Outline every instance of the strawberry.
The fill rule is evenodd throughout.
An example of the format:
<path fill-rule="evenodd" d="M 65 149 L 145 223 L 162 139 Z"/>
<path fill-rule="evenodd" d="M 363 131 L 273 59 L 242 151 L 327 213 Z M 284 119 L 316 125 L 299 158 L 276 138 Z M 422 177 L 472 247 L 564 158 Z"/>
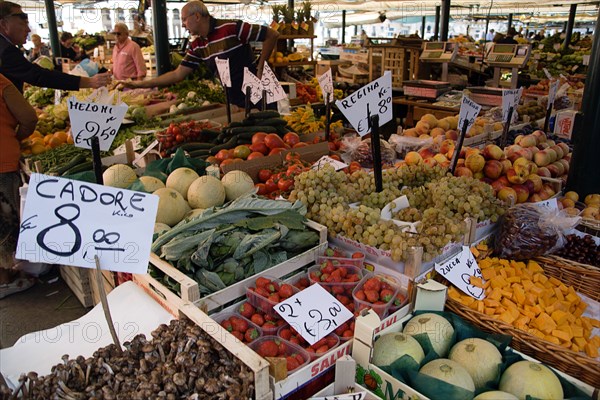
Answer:
<path fill-rule="evenodd" d="M 239 331 L 237 332 L 245 333 L 248 329 L 248 323 L 245 319 L 237 317 L 231 317 L 230 320 L 234 331 Z"/>
<path fill-rule="evenodd" d="M 260 336 L 260 335 L 257 329 L 255 328 L 251 328 L 247 330 L 246 331 L 244 335 L 245 342 L 248 343 L 252 342 L 252 341 Z"/>
<path fill-rule="evenodd" d="M 323 282 L 327 282 L 329 278 L 329 274 L 327 273 L 323 273 L 320 278 L 320 281 Z"/>
<path fill-rule="evenodd" d="M 281 299 L 285 299 L 290 297 L 294 295 L 293 287 L 291 285 L 287 284 L 282 284 L 279 289 L 279 291 L 278 293 Z"/>
<path fill-rule="evenodd" d="M 280 297 L 278 293 L 271 293 L 268 297 L 268 301 L 269 301 L 273 303 L 279 303 L 281 301 Z"/>
<path fill-rule="evenodd" d="M 326 353 L 329 349 L 330 348 L 326 345 L 323 345 L 319 347 L 314 351 L 317 355 L 320 355 Z"/>
<path fill-rule="evenodd" d="M 342 337 L 347 338 L 353 337 L 353 331 L 351 330 L 346 330 L 342 333 Z"/>
<path fill-rule="evenodd" d="M 364 253 L 360 252 L 354 252 L 351 256 L 351 258 L 358 259 L 365 258 L 365 257 Z"/>
<path fill-rule="evenodd" d="M 394 300 L 393 305 L 396 306 L 400 306 L 405 302 L 406 298 L 403 294 L 398 294 Z"/>
<path fill-rule="evenodd" d="M 377 278 L 375 277 L 371 277 L 373 278 L 370 278 L 365 282 L 363 286 L 363 290 L 373 290 L 379 292 L 381 289 L 381 281 Z"/>
<path fill-rule="evenodd" d="M 257 287 L 255 291 L 256 293 L 257 294 L 263 297 L 268 298 L 270 294 L 264 287 Z"/>
<path fill-rule="evenodd" d="M 344 295 L 337 295 L 336 298 L 341 303 L 346 306 L 351 303 L 351 301 L 349 297 Z"/>
<path fill-rule="evenodd" d="M 282 341 L 278 341 L 278 356 L 281 357 L 285 357 L 287 352 L 288 352 L 288 348 L 286 344 Z"/>
<path fill-rule="evenodd" d="M 344 286 L 337 286 L 337 285 L 331 287 L 331 293 L 335 295 L 340 295 L 345 293 L 345 289 Z"/>
<path fill-rule="evenodd" d="M 299 366 L 297 359 L 293 356 L 288 356 L 287 358 L 286 356 L 287 372 L 292 371 L 298 368 Z"/>
<path fill-rule="evenodd" d="M 360 276 L 359 278 L 358 274 L 350 274 L 346 276 L 345 281 L 346 282 L 358 282 L 360 280 Z"/>
<path fill-rule="evenodd" d="M 237 331 L 233 331 L 230 333 L 238 339 L 238 340 L 242 341 L 244 340 L 244 336 L 241 332 Z"/>
<path fill-rule="evenodd" d="M 394 293 L 392 290 L 386 289 L 381 290 L 381 291 L 379 295 L 382 301 L 387 303 L 388 302 L 391 300 L 392 300 Z"/>
<path fill-rule="evenodd" d="M 265 321 L 264 325 L 261 326 L 264 331 L 269 331 L 274 330 L 279 327 L 277 325 L 274 321 Z"/>
<path fill-rule="evenodd" d="M 221 322 L 221 326 L 223 326 L 228 332 L 232 332 L 233 331 L 233 327 L 231 321 L 228 319 L 225 320 Z"/>
<path fill-rule="evenodd" d="M 321 278 L 322 273 L 319 271 L 312 271 L 311 273 L 310 271 L 309 277 L 311 280 L 317 282 L 321 281 L 320 276 Z"/>
<path fill-rule="evenodd" d="M 299 354 L 295 354 L 296 360 L 298 361 L 299 365 L 302 365 L 305 361 L 305 360 L 302 356 L 302 355 L 298 353 Z"/>
<path fill-rule="evenodd" d="M 251 316 L 255 313 L 255 309 L 250 303 L 246 302 L 244 302 L 239 308 L 239 313 L 246 318 L 251 318 Z"/>
<path fill-rule="evenodd" d="M 259 326 L 263 326 L 265 323 L 264 317 L 260 314 L 256 313 L 251 316 L 251 321 L 257 325 Z"/>
<path fill-rule="evenodd" d="M 271 282 L 269 279 L 262 277 L 258 277 L 255 282 L 257 287 L 261 287 L 263 288 Z"/>
<path fill-rule="evenodd" d="M 257 352 L 260 356 L 265 357 L 275 357 L 278 355 L 279 347 L 279 341 L 270 340 L 266 340 L 261 343 L 258 347 Z"/>
<path fill-rule="evenodd" d="M 379 294 L 377 290 L 364 290 L 364 293 L 367 301 L 371 303 L 374 303 L 378 301 L 379 299 Z"/>
<path fill-rule="evenodd" d="M 297 288 L 301 290 L 302 290 L 308 287 L 310 284 L 309 280 L 307 278 L 303 277 L 304 278 L 301 278 L 293 285 Z"/>
<path fill-rule="evenodd" d="M 329 247 L 325 250 L 325 254 L 324 255 L 328 257 L 332 257 L 335 256 L 335 250 Z"/>
<path fill-rule="evenodd" d="M 276 322 L 282 319 L 280 318 L 275 314 L 269 313 L 267 313 L 264 315 L 265 321 Z"/>
<path fill-rule="evenodd" d="M 291 338 L 290 336 L 289 342 L 295 344 L 300 345 L 301 343 L 300 344 L 300 339 L 296 336 L 292 336 Z"/>
<path fill-rule="evenodd" d="M 329 274 L 333 272 L 335 270 L 335 266 L 333 264 L 331 260 L 328 260 L 321 263 L 321 269 L 320 267 L 321 272 L 325 274 Z"/>
<path fill-rule="evenodd" d="M 285 329 L 280 330 L 279 335 L 281 337 L 284 339 L 289 340 L 291 337 L 292 336 L 292 332 L 289 328 L 285 328 Z"/>
<path fill-rule="evenodd" d="M 355 292 L 354 295 L 358 300 L 364 301 L 366 300 L 366 296 L 364 291 L 363 290 L 359 290 Z"/>

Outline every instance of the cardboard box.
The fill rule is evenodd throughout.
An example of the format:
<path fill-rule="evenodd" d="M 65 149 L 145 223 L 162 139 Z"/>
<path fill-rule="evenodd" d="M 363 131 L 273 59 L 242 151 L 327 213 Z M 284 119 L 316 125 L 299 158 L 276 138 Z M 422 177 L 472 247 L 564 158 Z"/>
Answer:
<path fill-rule="evenodd" d="M 327 155 L 329 152 L 329 145 L 326 141 L 321 143 L 314 144 L 303 147 L 296 148 L 285 151 L 275 155 L 267 156 L 227 165 L 222 168 L 224 174 L 233 170 L 241 170 L 249 174 L 252 179 L 256 182 L 258 182 L 258 173 L 261 169 L 270 168 L 283 165 L 286 154 L 293 151 L 301 155 L 301 159 L 312 163 L 320 159 L 323 155 Z"/>

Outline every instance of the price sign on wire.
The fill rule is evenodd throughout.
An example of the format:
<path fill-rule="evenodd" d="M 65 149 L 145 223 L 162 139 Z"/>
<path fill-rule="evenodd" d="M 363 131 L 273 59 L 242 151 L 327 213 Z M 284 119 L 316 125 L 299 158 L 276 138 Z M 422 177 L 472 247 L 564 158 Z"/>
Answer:
<path fill-rule="evenodd" d="M 448 280 L 465 293 L 479 300 L 485 299 L 484 288 L 473 285 L 471 279 L 472 277 L 481 278 L 482 276 L 481 271 L 473 255 L 468 246 L 463 246 L 462 251 L 451 259 L 442 264 L 435 263 L 435 270 L 444 276 Z"/>
<path fill-rule="evenodd" d="M 279 303 L 273 307 L 275 311 L 293 327 L 294 327 L 307 342 L 312 345 L 335 330 L 340 325 L 351 318 L 353 314 L 340 302 L 319 285 L 312 285 L 293 296 Z"/>
<path fill-rule="evenodd" d="M 330 98 L 333 98 L 333 82 L 331 69 L 328 69 L 325 73 L 318 77 L 318 81 L 322 92 L 323 94 L 323 98 L 326 99 L 326 94 L 328 93 L 330 94 Z"/>
<path fill-rule="evenodd" d="M 18 241 L 16 257 L 34 262 L 70 265 L 88 268 L 95 268 L 95 255 L 100 259 L 100 265 L 105 269 L 122 272 L 139 273 L 146 273 L 151 249 L 153 227 L 158 205 L 158 199 L 155 195 L 40 174 L 32 174 L 30 180 Z"/>
<path fill-rule="evenodd" d="M 108 151 L 117 133 L 129 106 L 123 103 L 116 105 L 99 104 L 79 101 L 74 97 L 70 97 L 67 103 L 69 116 L 71 123 L 71 129 L 75 146 L 88 149 L 91 149 L 92 137 L 98 137 L 101 151 Z"/>
<path fill-rule="evenodd" d="M 328 164 L 333 166 L 334 167 L 336 171 L 338 171 L 347 167 L 348 167 L 348 164 L 346 164 L 340 161 L 334 159 L 328 156 L 322 156 L 318 161 L 313 164 L 311 168 L 317 170 Z"/>
<path fill-rule="evenodd" d="M 310 400 L 365 400 L 366 398 L 366 391 L 362 391 L 360 392 L 350 393 L 344 394 L 332 395 L 324 397 L 312 397 L 308 399 Z"/>
<path fill-rule="evenodd" d="M 255 75 L 246 67 L 244 67 L 244 76 L 241 90 L 245 95 L 248 85 L 251 89 L 251 95 L 250 100 L 253 104 L 257 104 L 261 100 L 262 96 L 262 84 L 260 79 Z"/>
<path fill-rule="evenodd" d="M 371 116 L 379 114 L 379 127 L 388 122 L 393 118 L 392 107 L 392 96 L 391 75 L 391 71 L 385 71 L 384 75 L 359 89 L 342 100 L 337 100 L 336 103 L 339 109 L 349 121 L 361 137 L 371 132 Z"/>
<path fill-rule="evenodd" d="M 508 117 L 509 109 L 512 107 L 514 111 L 519 104 L 523 89 L 522 87 L 518 89 L 506 89 L 502 91 L 502 101 L 503 117 L 503 121 L 507 121 Z"/>
<path fill-rule="evenodd" d="M 215 58 L 215 61 L 219 76 L 223 86 L 228 87 L 232 87 L 231 79 L 229 61 L 229 59 L 223 59 Z"/>
<path fill-rule="evenodd" d="M 474 124 L 475 120 L 479 113 L 481 109 L 481 105 L 476 103 L 467 97 L 463 95 L 461 106 L 459 114 L 458 129 L 462 131 L 465 121 L 467 121 L 467 130 Z"/>
<path fill-rule="evenodd" d="M 549 90 L 547 108 L 548 109 L 552 108 L 552 107 L 554 103 L 559 84 L 559 80 L 554 80 L 550 83 Z"/>
<path fill-rule="evenodd" d="M 266 90 L 267 100 L 268 104 L 281 100 L 287 97 L 286 93 L 278 80 L 276 76 L 267 63 L 265 63 L 263 69 L 261 80 L 262 89 Z"/>

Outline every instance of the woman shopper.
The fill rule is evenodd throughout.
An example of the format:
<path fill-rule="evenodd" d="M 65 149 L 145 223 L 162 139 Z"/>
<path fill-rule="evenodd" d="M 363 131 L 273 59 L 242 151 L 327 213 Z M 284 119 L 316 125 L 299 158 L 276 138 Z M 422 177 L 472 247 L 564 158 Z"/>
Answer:
<path fill-rule="evenodd" d="M 17 292 L 27 289 L 33 285 L 33 279 L 22 277 L 15 267 L 16 265 L 15 255 L 20 223 L 19 213 L 20 209 L 19 189 L 21 182 L 19 171 L 20 141 L 28 137 L 35 129 L 38 119 L 35 111 L 19 91 L 4 75 L 0 74 L 0 299 Z"/>
<path fill-rule="evenodd" d="M 40 36 L 36 34 L 31 34 L 31 41 L 33 42 L 34 46 L 30 51 L 27 58 L 32 62 L 41 56 L 50 56 L 50 48 L 46 44 L 42 42 L 42 40 Z"/>

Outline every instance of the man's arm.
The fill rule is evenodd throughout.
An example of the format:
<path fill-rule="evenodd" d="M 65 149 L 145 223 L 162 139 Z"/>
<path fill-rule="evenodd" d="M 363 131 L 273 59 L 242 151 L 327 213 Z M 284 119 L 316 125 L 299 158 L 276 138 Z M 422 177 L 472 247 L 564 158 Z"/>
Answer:
<path fill-rule="evenodd" d="M 34 132 L 38 119 L 38 118 L 34 109 L 17 89 L 14 85 L 8 85 L 3 92 L 4 101 L 5 101 L 8 109 L 18 122 L 18 128 L 16 134 L 18 140 L 22 140 L 28 137 L 32 133 Z"/>
<path fill-rule="evenodd" d="M 131 88 L 151 88 L 156 86 L 161 87 L 171 85 L 180 82 L 193 72 L 193 68 L 186 67 L 180 64 L 175 70 L 168 72 L 153 79 L 141 81 L 120 81 L 119 83 L 126 87 Z"/>
<path fill-rule="evenodd" d="M 257 74 L 258 78 L 261 78 L 264 64 L 268 58 L 269 58 L 273 51 L 277 42 L 278 36 L 279 38 L 279 33 L 273 29 L 267 26 L 266 38 L 263 42 L 261 54 L 257 66 Z"/>

